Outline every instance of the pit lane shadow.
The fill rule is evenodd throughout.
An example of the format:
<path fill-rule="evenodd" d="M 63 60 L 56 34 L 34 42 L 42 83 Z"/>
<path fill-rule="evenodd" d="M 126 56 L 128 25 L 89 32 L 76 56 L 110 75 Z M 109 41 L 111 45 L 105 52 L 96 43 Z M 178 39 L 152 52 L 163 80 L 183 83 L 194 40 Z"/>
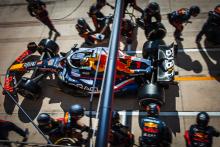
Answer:
<path fill-rule="evenodd" d="M 200 53 L 203 58 L 205 61 L 207 65 L 209 74 L 210 74 L 210 76 L 214 77 L 216 80 L 220 82 L 220 77 L 219 79 L 220 71 L 220 61 L 219 54 L 214 51 L 209 51 L 208 50 L 212 48 L 219 48 L 220 51 L 220 45 L 213 44 L 212 42 L 209 42 L 206 38 L 203 43 L 204 45 L 204 47 L 203 49 L 202 45 L 199 41 L 197 44 L 198 49 L 202 50 L 200 52 Z M 207 52 L 204 51 L 204 48 L 207 50 L 208 51 Z"/>
<path fill-rule="evenodd" d="M 182 42 L 178 40 L 176 40 L 176 44 L 177 44 L 179 52 L 180 50 L 182 51 L 177 53 L 176 61 L 175 64 L 179 67 L 185 70 L 190 71 L 194 71 L 196 73 L 200 73 L 202 71 L 202 67 L 201 63 L 197 60 L 192 59 L 191 57 L 184 52 L 184 48 Z"/>
<path fill-rule="evenodd" d="M 165 114 L 159 117 L 162 121 L 163 120 L 172 131 L 172 132 L 176 137 L 176 133 L 180 133 L 180 122 L 177 110 L 176 109 L 176 99 L 179 98 L 179 88 L 178 84 L 174 85 L 170 85 L 169 89 L 166 89 L 165 92 L 165 106 L 164 104 L 161 108 L 161 112 L 171 112 L 175 114 L 171 116 Z M 142 119 L 147 116 L 139 115 L 139 127 Z"/>
<path fill-rule="evenodd" d="M 35 100 L 30 99 L 26 98 L 24 98 L 24 99 L 21 103 L 20 105 L 23 109 L 33 121 L 39 113 L 41 109 L 43 102 L 43 98 L 45 97 L 41 96 Z M 29 123 L 30 121 L 27 117 L 22 111 L 20 108 L 18 111 L 18 116 L 21 121 L 25 123 Z"/>

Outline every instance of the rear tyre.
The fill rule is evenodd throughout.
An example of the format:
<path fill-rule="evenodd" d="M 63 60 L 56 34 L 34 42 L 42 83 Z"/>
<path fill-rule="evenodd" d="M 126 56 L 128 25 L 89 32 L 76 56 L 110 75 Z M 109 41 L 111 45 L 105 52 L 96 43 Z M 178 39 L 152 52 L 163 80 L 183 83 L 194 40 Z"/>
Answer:
<path fill-rule="evenodd" d="M 163 88 L 160 86 L 156 84 L 150 83 L 151 84 L 146 84 L 142 87 L 139 88 L 138 95 L 139 104 L 142 108 L 143 107 L 149 104 L 150 103 L 155 103 L 161 106 L 165 103 L 165 95 L 164 88 Z"/>
<path fill-rule="evenodd" d="M 162 40 L 156 40 L 154 41 L 146 41 L 143 46 L 142 54 L 143 58 L 147 59 L 152 58 L 157 59 L 158 50 L 160 45 L 165 45 L 165 42 Z"/>
<path fill-rule="evenodd" d="M 58 140 L 53 144 L 58 145 L 72 146 L 82 146 L 78 143 L 77 142 L 77 141 L 73 139 L 69 138 L 62 138 Z"/>

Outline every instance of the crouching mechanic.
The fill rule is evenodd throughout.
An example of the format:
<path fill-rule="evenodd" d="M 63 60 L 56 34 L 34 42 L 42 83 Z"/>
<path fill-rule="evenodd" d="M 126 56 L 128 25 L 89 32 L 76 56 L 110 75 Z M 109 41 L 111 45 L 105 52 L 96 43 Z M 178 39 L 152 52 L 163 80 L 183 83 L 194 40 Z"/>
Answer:
<path fill-rule="evenodd" d="M 166 124 L 161 120 L 158 117 L 160 111 L 160 107 L 157 105 L 153 103 L 151 103 L 146 106 L 147 115 L 148 116 L 141 119 L 141 124 L 142 136 L 139 138 L 140 144 L 141 147 L 170 147 L 170 146 L 172 142 L 172 135 L 170 130 Z"/>
<path fill-rule="evenodd" d="M 54 143 L 59 139 L 65 136 L 64 131 L 64 126 L 62 122 L 58 119 L 53 119 L 49 114 L 45 113 L 41 113 L 37 118 L 38 126 L 40 129 L 44 134 L 49 136 L 49 140 L 53 143 Z"/>
<path fill-rule="evenodd" d="M 185 39 L 181 38 L 181 37 L 183 29 L 184 28 L 183 23 L 192 23 L 189 20 L 191 16 L 196 17 L 200 12 L 200 8 L 197 6 L 192 6 L 188 9 L 186 8 L 182 8 L 178 10 L 172 12 L 168 14 L 168 19 L 170 24 L 175 27 L 176 31 L 175 29 L 174 35 L 175 39 L 180 40 L 178 41 L 182 41 Z"/>
<path fill-rule="evenodd" d="M 122 20 L 121 31 L 121 35 L 125 38 L 126 42 L 126 46 L 127 50 L 132 50 L 132 42 L 137 42 L 137 40 L 134 35 L 135 28 L 136 30 L 134 23 L 131 22 L 131 20 L 123 18 Z"/>
<path fill-rule="evenodd" d="M 112 114 L 111 130 L 110 134 L 110 138 L 109 142 L 111 146 L 129 147 L 132 147 L 134 143 L 134 135 L 132 134 L 127 126 L 125 126 L 119 122 L 120 118 L 119 113 L 117 111 L 113 111 Z"/>
<path fill-rule="evenodd" d="M 102 34 L 98 33 L 96 33 L 93 31 L 85 20 L 86 19 L 81 18 L 77 20 L 77 25 L 76 23 L 75 27 L 77 30 L 79 34 L 79 36 L 85 39 L 85 43 L 88 45 L 92 45 L 98 43 L 96 42 L 101 41 L 106 37 Z"/>
<path fill-rule="evenodd" d="M 46 135 L 48 135 L 51 142 L 54 143 L 61 138 L 66 137 L 77 139 L 78 143 L 81 144 L 82 144 L 86 142 L 84 138 L 83 140 L 82 133 L 82 132 L 86 131 L 89 132 L 90 130 L 91 129 L 87 126 L 81 123 L 80 120 L 84 115 L 84 109 L 81 105 L 77 104 L 75 104 L 70 107 L 68 112 L 66 112 L 64 118 L 60 118 L 56 119 L 51 118 L 49 114 L 45 113 L 42 113 L 38 116 L 37 121 L 39 125 L 38 126 L 42 131 Z M 76 131 L 79 130 L 81 131 Z"/>
<path fill-rule="evenodd" d="M 212 126 L 208 126 L 209 120 L 209 115 L 205 112 L 200 112 L 197 116 L 196 123 L 197 121 L 197 124 L 191 125 L 189 130 L 186 131 L 184 137 L 186 141 L 186 146 L 189 147 L 212 147 L 213 137 L 218 137 L 220 136 L 220 132 L 216 131 Z"/>

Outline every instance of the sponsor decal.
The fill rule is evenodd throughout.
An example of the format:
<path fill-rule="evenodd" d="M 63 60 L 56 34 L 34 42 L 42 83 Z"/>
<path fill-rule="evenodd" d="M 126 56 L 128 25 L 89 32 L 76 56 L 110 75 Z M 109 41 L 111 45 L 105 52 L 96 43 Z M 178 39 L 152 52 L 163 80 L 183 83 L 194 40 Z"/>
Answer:
<path fill-rule="evenodd" d="M 40 65 L 44 64 L 43 63 L 43 61 L 39 61 L 35 64 Z"/>
<path fill-rule="evenodd" d="M 27 56 L 32 53 L 31 51 L 27 50 L 25 51 L 17 58 L 16 59 L 17 62 L 22 62 L 23 59 Z"/>
<path fill-rule="evenodd" d="M 5 80 L 4 89 L 10 92 L 13 92 L 13 86 L 12 88 L 11 83 L 13 80 L 13 76 L 8 76 L 10 77 L 6 77 Z"/>
<path fill-rule="evenodd" d="M 54 63 L 54 59 L 50 59 L 48 62 L 48 66 L 52 66 Z"/>
<path fill-rule="evenodd" d="M 89 91 L 91 92 L 94 91 L 94 92 L 98 92 L 99 90 L 98 87 L 94 87 L 94 88 L 93 87 L 89 87 L 82 84 L 74 84 L 74 83 L 68 83 L 80 89 L 84 90 Z M 94 90 L 93 90 L 94 89 Z"/>
<path fill-rule="evenodd" d="M 158 126 L 158 124 L 150 122 L 145 122 L 144 125 L 146 127 L 152 127 L 157 128 Z"/>
<path fill-rule="evenodd" d="M 26 62 L 28 63 L 24 63 L 24 66 L 26 69 L 30 67 L 34 67 L 36 64 L 36 62 Z"/>

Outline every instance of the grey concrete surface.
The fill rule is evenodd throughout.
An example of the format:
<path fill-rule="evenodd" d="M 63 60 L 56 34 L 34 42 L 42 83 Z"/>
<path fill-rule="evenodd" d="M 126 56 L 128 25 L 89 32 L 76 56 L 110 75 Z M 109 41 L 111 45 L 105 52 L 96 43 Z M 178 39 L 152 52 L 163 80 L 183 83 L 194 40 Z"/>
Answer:
<path fill-rule="evenodd" d="M 42 24 L 37 20 L 29 15 L 26 8 L 27 6 L 25 0 L 0 0 L 0 74 L 5 74 L 7 69 L 17 56 L 25 50 L 28 42 L 33 41 L 38 42 L 43 38 L 48 38 L 48 28 Z M 180 81 L 178 85 L 172 85 L 166 92 L 166 104 L 162 108 L 162 112 L 175 112 L 179 111 L 184 112 L 205 111 L 220 112 L 220 101 L 219 97 L 220 85 L 219 80 L 203 80 L 195 81 Z M 72 11 L 80 4 L 81 0 L 45 0 L 47 3 L 47 8 L 54 24 L 56 28 L 60 31 L 61 35 L 57 40 L 61 51 L 66 52 L 77 42 L 80 46 L 83 42 L 83 39 L 79 37 L 77 32 L 74 26 L 78 18 L 83 17 L 93 28 L 92 23 L 87 14 L 89 8 L 96 0 L 85 0 L 80 7 L 73 14 L 66 18 L 62 19 Z M 69 95 L 62 92 L 57 86 L 56 80 L 47 79 L 43 83 L 43 91 L 42 98 L 35 101 L 21 98 L 23 97 L 19 96 L 19 103 L 27 112 L 36 123 L 36 116 L 41 112 L 47 112 L 56 118 L 61 117 L 71 104 L 78 103 L 82 104 L 88 109 L 89 103 L 87 97 L 78 97 Z M 202 14 L 197 17 L 192 19 L 193 23 L 185 26 L 183 34 L 184 40 L 179 48 L 198 48 L 195 42 L 195 36 L 200 30 L 203 24 L 206 20 L 208 11 L 213 9 L 214 6 L 220 2 L 219 0 L 157 0 L 161 7 L 161 13 L 164 15 L 162 21 L 167 29 L 167 35 L 164 40 L 168 44 L 174 42 L 173 34 L 174 28 L 167 22 L 166 14 L 181 7 L 188 7 L 192 5 L 200 5 Z M 180 52 L 176 60 L 176 69 L 179 73 L 179 76 L 219 76 L 220 72 L 220 52 Z M 22 128 L 29 128 L 30 132 L 29 142 L 47 143 L 43 139 L 17 107 L 13 110 L 13 114 L 6 114 L 5 101 L 7 101 L 1 93 L 0 96 L 0 119 L 12 121 Z M 189 126 L 195 122 L 195 117 L 180 116 L 170 117 L 162 117 L 173 130 L 173 147 L 177 146 L 181 147 L 185 147 L 183 136 L 184 132 Z M 139 108 L 135 94 L 122 97 L 116 97 L 114 101 L 114 108 L 119 111 L 124 110 L 138 110 Z M 138 136 L 140 135 L 139 120 L 139 116 L 127 116 L 128 122 L 135 136 L 136 142 L 138 145 Z M 137 48 L 132 50 L 141 50 L 146 39 L 144 35 L 144 31 L 138 28 L 137 33 L 137 39 L 138 43 Z M 220 130 L 220 116 L 211 118 L 210 124 Z M 146 6 L 149 0 L 137 0 L 137 4 L 142 8 Z M 113 10 L 106 6 L 102 10 L 105 15 L 113 14 Z M 10 133 L 10 139 L 15 140 L 21 140 L 21 137 L 14 133 Z M 214 147 L 220 147 L 220 142 L 219 138 L 214 138 Z M 96 109 L 98 101 L 97 96 L 94 100 L 94 110 Z M 88 118 L 84 118 L 83 122 L 88 125 Z M 13 105 L 7 105 L 6 107 L 13 108 Z M 114 0 L 109 0 L 110 3 L 114 4 Z M 135 12 L 136 17 L 141 13 Z M 202 39 L 202 47 L 205 48 L 204 44 Z M 2 82 L 4 82 L 4 77 L 1 77 Z"/>

